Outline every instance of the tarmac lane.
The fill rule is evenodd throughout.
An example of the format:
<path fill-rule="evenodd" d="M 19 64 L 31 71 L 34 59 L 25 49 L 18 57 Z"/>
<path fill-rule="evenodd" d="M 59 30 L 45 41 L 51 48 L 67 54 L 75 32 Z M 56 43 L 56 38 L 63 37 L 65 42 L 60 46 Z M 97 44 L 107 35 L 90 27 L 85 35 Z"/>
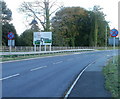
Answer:
<path fill-rule="evenodd" d="M 88 93 L 90 88 L 84 87 L 84 86 L 88 84 L 93 84 L 97 83 L 97 81 L 101 82 L 103 81 L 102 76 L 98 79 L 97 75 L 102 75 L 99 73 L 103 65 L 107 60 L 106 59 L 111 57 L 111 51 L 94 51 L 96 52 L 83 53 L 79 53 L 70 55 L 60 56 L 45 58 L 41 58 L 29 60 L 20 61 L 16 62 L 12 62 L 4 63 L 2 64 L 3 70 L 4 75 L 3 75 L 2 79 L 0 79 L 2 82 L 2 92 L 3 97 L 59 97 L 57 98 L 64 97 L 64 96 L 66 92 L 70 87 L 73 82 L 80 72 L 88 65 L 90 65 L 83 74 L 79 80 L 82 80 L 79 87 L 86 89 L 87 94 Z M 78 91 L 74 93 L 79 93 L 80 97 L 82 97 L 86 94 L 84 92 L 82 93 Z M 76 95 L 71 93 L 69 96 L 74 96 Z M 95 79 L 95 81 L 90 79 L 92 78 L 91 77 Z M 93 87 L 90 85 L 93 89 L 98 87 Z M 96 59 L 101 59 L 97 61 L 96 60 Z M 13 69 L 10 69 L 10 65 L 11 67 Z M 97 65 L 97 64 L 99 64 L 98 68 Z M 96 96 L 100 96 L 99 94 Z M 98 85 L 95 86 L 99 86 L 99 83 Z M 94 62 L 95 60 L 96 62 L 96 63 Z M 88 97 L 90 95 L 89 93 Z M 95 64 L 90 64 L 93 63 Z M 78 85 L 77 83 L 76 86 Z M 105 60 L 104 58 L 105 56 Z M 96 71 L 97 69 L 97 73 Z M 86 84 L 85 83 L 86 80 Z"/>

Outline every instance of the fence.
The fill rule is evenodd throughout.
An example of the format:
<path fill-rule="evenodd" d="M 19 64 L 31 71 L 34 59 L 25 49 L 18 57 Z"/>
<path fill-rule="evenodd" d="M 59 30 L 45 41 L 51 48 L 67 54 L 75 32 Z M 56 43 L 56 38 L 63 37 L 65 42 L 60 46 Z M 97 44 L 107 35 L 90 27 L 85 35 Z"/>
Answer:
<path fill-rule="evenodd" d="M 51 49 L 51 51 L 64 50 L 77 49 L 104 49 L 104 47 L 60 47 L 52 46 Z M 15 52 L 33 52 L 34 51 L 34 47 L 28 46 L 16 46 L 11 48 L 13 49 L 10 51 Z M 3 52 L 9 52 L 9 47 L 7 46 L 2 46 L 1 48 L 0 46 L 0 51 Z M 36 52 L 39 52 L 40 51 L 40 47 L 38 45 L 36 48 Z M 46 51 L 50 51 L 49 48 L 50 50 L 49 46 L 46 46 Z M 41 48 L 41 51 L 45 51 L 45 49 L 43 45 Z"/>

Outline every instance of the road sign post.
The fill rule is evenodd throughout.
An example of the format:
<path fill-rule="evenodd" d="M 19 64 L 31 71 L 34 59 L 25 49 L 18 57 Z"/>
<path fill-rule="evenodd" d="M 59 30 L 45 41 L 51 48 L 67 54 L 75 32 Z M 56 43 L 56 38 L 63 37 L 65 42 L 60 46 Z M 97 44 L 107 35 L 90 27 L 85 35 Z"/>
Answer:
<path fill-rule="evenodd" d="M 107 26 L 106 24 L 106 28 L 105 39 L 105 48 L 107 51 Z"/>
<path fill-rule="evenodd" d="M 34 45 L 34 50 L 36 53 L 36 45 Z"/>
<path fill-rule="evenodd" d="M 39 51 L 41 51 L 41 45 L 40 43 Z"/>
<path fill-rule="evenodd" d="M 46 52 L 46 44 L 44 47 L 44 48 Z"/>
<path fill-rule="evenodd" d="M 12 50 L 12 46 L 15 46 L 15 40 L 8 40 L 8 43 L 10 54 Z"/>
<path fill-rule="evenodd" d="M 49 49 L 51 52 L 51 46 L 50 44 L 50 49 Z"/>
<path fill-rule="evenodd" d="M 110 36 L 113 37 L 113 65 L 115 62 L 115 54 L 116 56 L 115 49 L 115 39 L 117 35 L 118 37 L 118 30 L 114 29 L 113 28 L 110 32 Z"/>
<path fill-rule="evenodd" d="M 11 55 L 12 47 L 13 46 L 15 45 L 15 41 L 13 40 L 14 38 L 14 33 L 10 32 L 9 32 L 7 36 L 8 37 L 8 41 L 9 51 Z"/>

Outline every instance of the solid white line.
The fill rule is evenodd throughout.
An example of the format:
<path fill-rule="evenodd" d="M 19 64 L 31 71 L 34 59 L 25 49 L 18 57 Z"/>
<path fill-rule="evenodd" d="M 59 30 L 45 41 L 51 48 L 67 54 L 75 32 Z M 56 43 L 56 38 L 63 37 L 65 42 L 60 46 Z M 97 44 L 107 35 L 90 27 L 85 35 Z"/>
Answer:
<path fill-rule="evenodd" d="M 80 73 L 70 88 L 66 94 L 64 98 L 65 99 L 67 99 L 69 94 L 70 94 L 75 85 L 81 76 L 87 68 L 95 62 L 95 61 L 91 63 L 86 67 L 81 71 L 83 72 L 80 72 Z"/>
<path fill-rule="evenodd" d="M 52 64 L 59 64 L 63 62 L 64 61 L 61 61 L 57 62 Z"/>
<path fill-rule="evenodd" d="M 5 80 L 13 77 L 19 76 L 21 74 L 17 74 L 13 75 L 10 76 L 6 77 L 5 77 L 1 79 L 0 78 L 0 82 L 1 80 Z"/>
<path fill-rule="evenodd" d="M 46 66 L 41 66 L 43 67 L 39 67 L 29 70 L 32 71 L 39 70 L 40 69 L 48 67 Z"/>

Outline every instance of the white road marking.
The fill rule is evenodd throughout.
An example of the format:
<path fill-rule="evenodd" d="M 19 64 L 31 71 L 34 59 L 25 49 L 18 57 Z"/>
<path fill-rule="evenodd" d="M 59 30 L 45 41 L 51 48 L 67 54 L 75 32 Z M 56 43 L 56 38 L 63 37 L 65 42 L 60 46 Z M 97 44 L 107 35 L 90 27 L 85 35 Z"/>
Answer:
<path fill-rule="evenodd" d="M 57 62 L 52 64 L 59 64 L 63 62 L 64 61 L 61 61 Z"/>
<path fill-rule="evenodd" d="M 8 79 L 14 77 L 21 75 L 19 74 L 16 74 L 6 77 L 0 79 L 0 81 Z"/>
<path fill-rule="evenodd" d="M 39 70 L 40 69 L 48 67 L 46 66 L 41 66 L 43 67 L 39 67 L 29 70 L 32 71 Z"/>
<path fill-rule="evenodd" d="M 73 53 L 76 54 L 82 54 L 80 52 L 78 53 Z"/>
<path fill-rule="evenodd" d="M 95 62 L 95 61 L 91 63 L 86 67 L 82 70 L 74 82 L 66 94 L 64 98 L 65 99 L 67 99 L 69 94 L 70 94 L 75 85 L 81 76 L 87 68 Z"/>
<path fill-rule="evenodd" d="M 74 59 L 69 59 L 66 61 L 70 61 Z"/>

